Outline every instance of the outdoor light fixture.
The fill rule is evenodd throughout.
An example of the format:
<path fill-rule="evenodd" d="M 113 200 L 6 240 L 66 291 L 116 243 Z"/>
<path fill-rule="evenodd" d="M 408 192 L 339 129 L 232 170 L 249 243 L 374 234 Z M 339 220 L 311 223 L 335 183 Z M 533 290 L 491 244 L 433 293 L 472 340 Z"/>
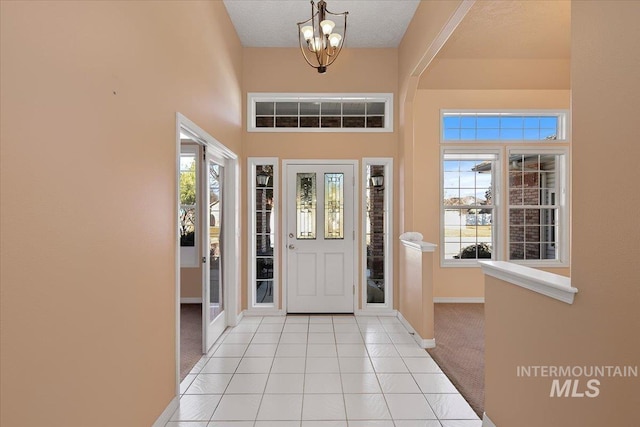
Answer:
<path fill-rule="evenodd" d="M 381 190 L 383 188 L 384 184 L 384 176 L 382 175 L 374 175 L 370 177 L 370 181 L 373 188 L 377 190 Z"/>
<path fill-rule="evenodd" d="M 347 18 L 348 12 L 338 13 L 338 14 L 330 12 L 326 9 L 326 4 L 325 0 L 320 0 L 316 6 L 313 0 L 311 0 L 311 19 L 297 23 L 299 34 L 299 42 L 302 53 L 307 63 L 312 67 L 317 69 L 319 73 L 325 73 L 328 66 L 335 61 L 342 49 L 346 36 Z M 344 26 L 336 28 L 336 22 L 326 18 L 329 16 L 337 20 L 344 18 Z M 335 31 L 341 29 L 343 33 L 342 35 Z"/>
<path fill-rule="evenodd" d="M 256 181 L 258 186 L 261 187 L 266 187 L 269 181 L 270 176 L 264 171 L 260 171 L 256 176 Z"/>

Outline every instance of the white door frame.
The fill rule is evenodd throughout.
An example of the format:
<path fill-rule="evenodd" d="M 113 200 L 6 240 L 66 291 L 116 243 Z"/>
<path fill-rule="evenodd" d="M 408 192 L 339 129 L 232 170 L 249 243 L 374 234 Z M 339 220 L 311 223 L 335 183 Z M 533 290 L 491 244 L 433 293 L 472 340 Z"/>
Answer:
<path fill-rule="evenodd" d="M 289 165 L 328 165 L 332 164 L 341 165 L 353 165 L 354 186 L 353 197 L 353 220 L 355 237 L 354 241 L 353 260 L 353 265 L 354 279 L 356 287 L 360 286 L 360 272 L 358 265 L 360 247 L 359 230 L 359 221 L 358 223 L 360 205 L 358 201 L 360 189 L 359 186 L 359 160 L 313 159 L 288 159 L 282 161 L 282 183 L 283 193 L 286 194 L 286 190 L 288 183 L 288 174 L 287 169 Z M 281 244 L 282 258 L 282 309 L 283 313 L 287 314 L 288 270 L 288 257 L 286 251 L 286 245 Z M 282 199 L 282 211 L 281 242 L 287 242 L 288 238 L 288 219 L 287 199 L 285 195 Z M 358 311 L 359 293 L 356 289 L 353 299 L 353 311 L 354 315 Z"/>
<path fill-rule="evenodd" d="M 187 129 L 204 148 L 208 152 L 225 159 L 224 180 L 226 186 L 224 190 L 226 203 L 223 207 L 223 214 L 227 220 L 223 224 L 225 235 L 223 250 L 227 255 L 223 260 L 223 271 L 225 271 L 225 283 L 227 287 L 224 297 L 225 316 L 227 325 L 234 326 L 239 322 L 238 309 L 238 304 L 240 300 L 240 263 L 235 262 L 240 256 L 241 249 L 240 238 L 240 192 L 241 186 L 238 161 L 238 156 L 181 113 L 176 113 L 175 180 L 176 210 L 174 214 L 175 232 L 175 324 L 176 330 L 175 355 L 176 397 L 180 394 L 180 239 L 178 227 L 178 213 L 177 209 L 180 205 L 180 162 L 181 128 Z"/>

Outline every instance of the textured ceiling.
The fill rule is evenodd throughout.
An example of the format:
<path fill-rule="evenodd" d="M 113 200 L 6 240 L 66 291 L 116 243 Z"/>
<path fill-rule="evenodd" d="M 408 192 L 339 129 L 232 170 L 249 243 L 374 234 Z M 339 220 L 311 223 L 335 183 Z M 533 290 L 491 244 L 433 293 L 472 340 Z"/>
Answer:
<path fill-rule="evenodd" d="M 311 18 L 311 8 L 309 0 L 224 0 L 224 3 L 244 47 L 298 47 L 298 32 L 296 23 Z M 345 47 L 358 48 L 397 47 L 402 39 L 406 29 L 421 0 L 327 0 L 327 10 L 336 13 L 348 11 L 348 30 Z"/>
<path fill-rule="evenodd" d="M 570 1 L 556 0 L 483 0 L 475 3 L 467 15 L 438 54 L 438 58 L 457 59 L 505 58 L 520 59 L 568 59 L 570 55 Z"/>

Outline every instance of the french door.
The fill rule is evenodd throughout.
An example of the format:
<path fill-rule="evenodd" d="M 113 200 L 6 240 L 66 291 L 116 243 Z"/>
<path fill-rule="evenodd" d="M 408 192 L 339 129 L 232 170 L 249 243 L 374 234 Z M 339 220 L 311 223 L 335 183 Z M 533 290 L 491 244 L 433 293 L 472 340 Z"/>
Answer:
<path fill-rule="evenodd" d="M 287 311 L 291 313 L 352 313 L 354 309 L 355 276 L 354 259 L 355 242 L 354 199 L 354 164 L 287 164 L 286 200 L 287 218 L 285 248 L 287 260 L 286 276 L 287 288 Z"/>
<path fill-rule="evenodd" d="M 227 325 L 224 310 L 224 280 L 223 259 L 225 255 L 223 249 L 224 234 L 223 230 L 224 178 L 224 160 L 208 152 L 205 156 L 205 164 L 203 180 L 204 185 L 205 201 L 203 208 L 206 227 L 204 232 L 203 263 L 203 352 L 207 352 L 223 332 Z"/>

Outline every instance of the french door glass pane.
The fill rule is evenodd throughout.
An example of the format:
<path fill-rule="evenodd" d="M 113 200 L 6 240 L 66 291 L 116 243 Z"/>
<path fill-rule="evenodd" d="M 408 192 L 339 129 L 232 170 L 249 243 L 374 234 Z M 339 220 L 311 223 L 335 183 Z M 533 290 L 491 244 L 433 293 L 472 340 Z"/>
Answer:
<path fill-rule="evenodd" d="M 209 250 L 210 264 L 210 320 L 213 321 L 223 310 L 222 263 L 222 237 L 221 233 L 222 219 L 222 174 L 223 168 L 219 165 L 213 162 L 209 162 L 209 213 L 210 223 L 209 236 L 210 246 Z"/>
<path fill-rule="evenodd" d="M 344 224 L 343 220 L 344 202 L 344 173 L 325 173 L 325 239 L 344 239 Z"/>
<path fill-rule="evenodd" d="M 316 173 L 297 173 L 296 184 L 296 198 L 297 236 L 298 239 L 316 239 L 316 205 L 317 201 L 316 186 Z"/>
<path fill-rule="evenodd" d="M 180 246 L 195 246 L 196 210 L 197 209 L 196 202 L 196 157 L 195 153 L 181 153 L 180 158 L 180 209 L 179 214 Z"/>

